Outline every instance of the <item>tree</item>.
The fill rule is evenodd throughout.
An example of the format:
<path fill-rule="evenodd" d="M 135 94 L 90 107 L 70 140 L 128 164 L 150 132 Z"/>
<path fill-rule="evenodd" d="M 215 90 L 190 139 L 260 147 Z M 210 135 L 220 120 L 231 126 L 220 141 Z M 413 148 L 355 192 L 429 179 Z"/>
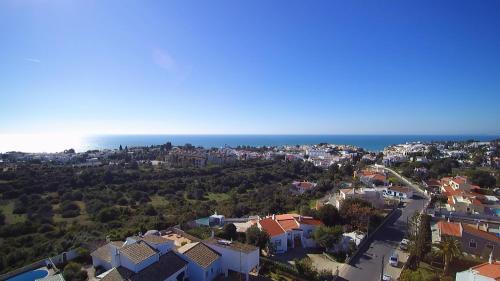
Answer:
<path fill-rule="evenodd" d="M 478 170 L 473 170 L 469 172 L 470 179 L 473 183 L 478 185 L 483 188 L 491 188 L 495 187 L 496 183 L 496 179 L 491 174 L 486 171 Z"/>
<path fill-rule="evenodd" d="M 339 212 L 341 217 L 344 222 L 350 224 L 354 227 L 359 230 L 366 231 L 368 226 L 368 221 L 375 213 L 370 203 L 364 200 L 359 199 L 355 198 L 350 198 L 345 200 L 344 200 L 340 208 Z"/>
<path fill-rule="evenodd" d="M 327 251 L 340 241 L 343 232 L 341 227 L 337 225 L 333 227 L 321 226 L 315 229 L 313 233 L 313 237 L 314 241 L 327 250 Z"/>
<path fill-rule="evenodd" d="M 323 206 L 318 210 L 317 218 L 323 222 L 326 226 L 333 226 L 337 224 L 341 224 L 341 218 L 339 212 L 335 206 L 328 204 Z"/>
<path fill-rule="evenodd" d="M 0 226 L 4 225 L 5 223 L 5 216 L 2 212 L 2 210 L 0 210 Z"/>
<path fill-rule="evenodd" d="M 409 250 L 411 258 L 408 259 L 408 264 L 409 268 L 414 269 L 418 267 L 420 262 L 424 257 L 425 253 L 431 252 L 432 234 L 430 223 L 431 219 L 429 215 L 422 214 L 415 212 L 408 222 L 408 237 L 410 241 Z"/>
<path fill-rule="evenodd" d="M 265 248 L 266 248 L 269 242 L 270 238 L 269 234 L 265 231 L 261 231 L 256 225 L 254 225 L 247 229 L 246 234 L 246 240 L 247 244 L 255 245 L 255 246 L 259 247 L 261 251 Z"/>
<path fill-rule="evenodd" d="M 308 278 L 306 279 L 310 280 L 315 280 L 317 277 L 317 273 L 314 268 L 312 264 L 312 260 L 308 257 L 305 257 L 301 259 L 295 259 L 294 261 L 295 267 L 298 273 L 303 276 Z"/>
<path fill-rule="evenodd" d="M 79 281 L 84 281 L 88 278 L 87 273 L 84 269 L 83 271 L 82 268 L 80 264 L 74 262 L 70 262 L 64 267 L 63 274 L 63 275 L 66 280 Z"/>
<path fill-rule="evenodd" d="M 435 255 L 443 257 L 444 267 L 443 271 L 445 275 L 447 275 L 449 270 L 449 266 L 453 259 L 462 255 L 460 242 L 457 239 L 449 237 L 445 237 L 438 243 L 434 245 L 439 249 L 435 252 Z"/>
<path fill-rule="evenodd" d="M 119 150 L 120 151 L 124 150 L 123 149 L 122 145 L 120 143 Z"/>
<path fill-rule="evenodd" d="M 231 223 L 227 224 L 225 224 L 222 231 L 223 238 L 228 239 L 236 239 L 237 237 L 237 230 L 235 225 Z"/>

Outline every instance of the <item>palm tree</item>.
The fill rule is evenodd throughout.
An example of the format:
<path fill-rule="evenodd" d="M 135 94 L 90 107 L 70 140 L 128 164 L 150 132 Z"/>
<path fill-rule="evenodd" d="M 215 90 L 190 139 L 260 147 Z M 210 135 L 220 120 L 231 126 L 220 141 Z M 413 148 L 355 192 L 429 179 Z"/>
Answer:
<path fill-rule="evenodd" d="M 443 269 L 445 276 L 448 272 L 450 263 L 453 259 L 454 258 L 462 255 L 461 246 L 460 242 L 456 239 L 451 237 L 444 237 L 441 241 L 436 244 L 437 250 L 436 254 L 439 256 L 443 257 L 444 265 L 444 269 Z"/>

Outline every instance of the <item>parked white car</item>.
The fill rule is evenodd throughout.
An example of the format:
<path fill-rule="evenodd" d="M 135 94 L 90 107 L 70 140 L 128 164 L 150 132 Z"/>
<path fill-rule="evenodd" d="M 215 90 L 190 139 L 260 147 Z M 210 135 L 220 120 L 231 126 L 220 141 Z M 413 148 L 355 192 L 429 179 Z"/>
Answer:
<path fill-rule="evenodd" d="M 398 256 L 399 255 L 395 252 L 390 256 L 389 260 L 389 264 L 392 266 L 397 267 L 399 263 Z"/>
<path fill-rule="evenodd" d="M 381 280 L 384 281 L 391 281 L 392 280 L 391 276 L 390 276 L 386 274 L 383 275 Z"/>
<path fill-rule="evenodd" d="M 400 249 L 403 250 L 408 250 L 409 240 L 407 239 L 403 239 L 400 243 Z"/>

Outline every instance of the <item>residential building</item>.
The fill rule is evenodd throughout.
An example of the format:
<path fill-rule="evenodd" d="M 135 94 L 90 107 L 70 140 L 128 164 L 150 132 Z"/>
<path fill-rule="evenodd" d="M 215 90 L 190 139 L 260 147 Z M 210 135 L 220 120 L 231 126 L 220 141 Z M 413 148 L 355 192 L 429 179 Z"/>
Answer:
<path fill-rule="evenodd" d="M 471 268 L 465 271 L 457 272 L 455 280 L 458 281 L 496 281 L 500 280 L 500 261 L 494 261 L 490 258 L 489 262 L 478 265 Z"/>
<path fill-rule="evenodd" d="M 291 191 L 295 193 L 302 194 L 306 192 L 306 191 L 310 191 L 316 188 L 317 184 L 312 182 L 304 181 L 294 181 L 292 184 L 293 187 L 292 187 Z"/>
<path fill-rule="evenodd" d="M 433 239 L 436 243 L 446 236 L 455 238 L 459 240 L 461 244 L 462 251 L 466 253 L 478 256 L 486 257 L 491 253 L 494 259 L 500 258 L 500 237 L 498 237 L 494 234 L 480 229 L 478 225 L 474 225 L 456 222 L 438 221 L 435 228 L 437 232 Z"/>
<path fill-rule="evenodd" d="M 358 173 L 355 173 L 355 176 L 359 178 L 360 181 L 368 187 L 383 186 L 387 185 L 387 178 L 386 173 L 382 170 L 383 171 L 372 169 L 365 169 Z"/>
<path fill-rule="evenodd" d="M 453 178 L 449 177 L 441 179 L 441 190 L 443 195 L 447 196 L 447 202 L 446 207 L 447 211 L 468 215 L 482 215 L 496 217 L 500 215 L 500 208 L 499 201 L 497 196 L 486 196 L 481 194 L 479 186 L 474 185 L 470 183 L 467 177 L 459 176 Z"/>
<path fill-rule="evenodd" d="M 330 204 L 334 205 L 339 210 L 343 201 L 350 198 L 356 198 L 364 200 L 370 202 L 375 208 L 380 208 L 384 206 L 384 202 L 383 195 L 378 189 L 372 188 L 358 188 L 360 189 L 352 188 L 346 188 L 344 189 L 340 189 L 338 194 L 334 196 L 329 200 Z"/>
<path fill-rule="evenodd" d="M 259 256 L 259 248 L 252 245 L 242 243 L 234 241 L 230 241 L 213 237 L 203 241 L 204 244 L 219 253 L 220 255 L 221 272 L 227 277 L 230 272 L 236 272 L 244 275 L 246 281 L 250 280 L 248 275 L 252 272 L 257 273 L 259 266 L 260 259 Z"/>
<path fill-rule="evenodd" d="M 222 274 L 222 264 L 221 266 L 222 255 L 202 242 L 193 242 L 185 245 L 179 248 L 178 251 L 184 259 L 189 262 L 188 267 L 188 275 L 191 280 L 202 281 L 211 281 L 215 279 L 218 275 Z"/>
<path fill-rule="evenodd" d="M 128 237 L 125 242 L 117 241 L 109 242 L 91 253 L 94 267 L 104 269 L 103 273 L 97 276 L 99 280 L 108 281 L 122 280 L 127 281 L 138 281 L 142 280 L 155 281 L 178 281 L 182 280 L 203 281 L 211 281 L 234 272 L 242 274 L 247 281 L 250 273 L 258 274 L 259 264 L 259 249 L 251 245 L 221 239 L 213 237 L 202 241 L 185 233 L 178 229 L 173 228 L 166 231 L 149 233 L 158 233 L 158 235 L 149 235 Z"/>
<path fill-rule="evenodd" d="M 307 248 L 311 248 L 317 246 L 312 236 L 313 231 L 319 226 L 323 225 L 322 222 L 311 217 L 303 216 L 295 214 L 284 214 L 280 215 L 273 215 L 259 221 L 257 225 L 262 230 L 266 231 L 270 236 L 270 242 L 272 250 L 276 253 L 284 253 L 290 248 L 301 246 Z"/>
<path fill-rule="evenodd" d="M 262 230 L 267 232 L 270 238 L 269 245 L 270 243 L 270 248 L 273 252 L 278 254 L 283 253 L 287 251 L 287 234 L 285 231 L 277 221 L 273 219 L 268 217 L 257 222 L 258 227 Z"/>

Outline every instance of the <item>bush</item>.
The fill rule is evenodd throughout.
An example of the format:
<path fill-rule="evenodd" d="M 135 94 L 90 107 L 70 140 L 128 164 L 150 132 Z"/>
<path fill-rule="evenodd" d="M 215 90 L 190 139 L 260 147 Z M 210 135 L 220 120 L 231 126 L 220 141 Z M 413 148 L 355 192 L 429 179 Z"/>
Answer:
<path fill-rule="evenodd" d="M 112 207 L 108 207 L 103 209 L 98 213 L 97 218 L 100 222 L 108 222 L 116 219 L 120 216 L 120 212 L 118 208 Z"/>
<path fill-rule="evenodd" d="M 79 281 L 85 281 L 88 277 L 87 272 L 83 270 L 80 264 L 74 262 L 70 262 L 64 267 L 63 274 L 63 275 L 66 280 Z"/>

